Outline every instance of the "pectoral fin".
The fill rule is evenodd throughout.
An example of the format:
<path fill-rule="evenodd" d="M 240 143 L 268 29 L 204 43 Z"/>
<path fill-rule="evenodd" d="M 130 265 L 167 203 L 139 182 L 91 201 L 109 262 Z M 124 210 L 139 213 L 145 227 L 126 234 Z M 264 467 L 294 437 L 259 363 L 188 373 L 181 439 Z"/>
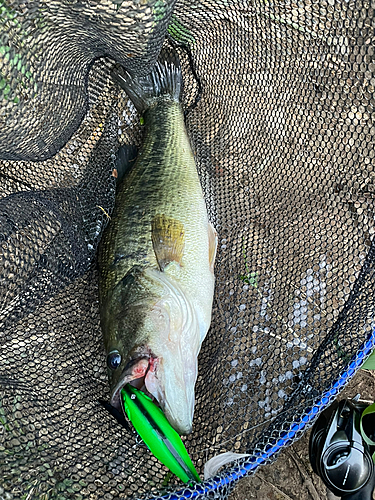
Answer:
<path fill-rule="evenodd" d="M 159 214 L 154 217 L 151 230 L 152 234 L 152 240 L 154 252 L 160 268 L 162 272 L 170 262 L 175 261 L 180 264 L 182 263 L 182 259 L 184 248 L 184 244 L 185 232 L 183 224 L 177 220 L 166 216 L 162 214 Z"/>
<path fill-rule="evenodd" d="M 210 268 L 213 273 L 214 269 L 214 265 L 216 256 L 217 249 L 218 239 L 217 233 L 214 227 L 211 223 L 208 223 L 209 248 L 209 260 Z"/>

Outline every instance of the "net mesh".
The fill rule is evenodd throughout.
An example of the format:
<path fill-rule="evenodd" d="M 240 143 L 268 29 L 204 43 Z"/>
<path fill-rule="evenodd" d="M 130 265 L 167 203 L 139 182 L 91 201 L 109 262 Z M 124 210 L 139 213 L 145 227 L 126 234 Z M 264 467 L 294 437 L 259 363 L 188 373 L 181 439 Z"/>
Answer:
<path fill-rule="evenodd" d="M 193 434 L 183 439 L 199 473 L 208 459 L 227 450 L 251 455 L 241 462 L 242 471 L 289 430 L 333 386 L 374 329 L 374 235 L 375 109 L 374 5 L 367 0 L 223 1 L 196 0 L 171 2 L 166 0 L 34 1 L 0 0 L 0 277 L 0 493 L 8 499 L 48 499 L 184 498 L 191 494 L 226 499 L 238 469 L 223 468 L 216 479 L 199 486 L 181 486 L 134 435 L 118 426 L 97 400 L 110 397 L 99 318 L 95 253 L 103 230 L 109 220 L 115 197 L 114 163 L 119 146 L 126 144 L 141 145 L 143 128 L 132 104 L 108 76 L 116 62 L 138 75 L 147 73 L 156 59 L 166 35 L 178 45 L 183 69 L 186 119 L 209 214 L 219 236 L 212 326 L 200 352 Z"/>

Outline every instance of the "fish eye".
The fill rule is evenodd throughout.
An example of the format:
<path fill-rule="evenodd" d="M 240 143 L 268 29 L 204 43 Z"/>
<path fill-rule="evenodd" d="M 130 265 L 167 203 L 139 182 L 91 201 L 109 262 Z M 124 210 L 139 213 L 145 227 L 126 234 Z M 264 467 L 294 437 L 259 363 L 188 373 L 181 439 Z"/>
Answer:
<path fill-rule="evenodd" d="M 116 350 L 114 350 L 109 353 L 107 357 L 107 364 L 110 369 L 113 370 L 117 369 L 120 366 L 121 362 L 121 357 L 120 353 Z"/>

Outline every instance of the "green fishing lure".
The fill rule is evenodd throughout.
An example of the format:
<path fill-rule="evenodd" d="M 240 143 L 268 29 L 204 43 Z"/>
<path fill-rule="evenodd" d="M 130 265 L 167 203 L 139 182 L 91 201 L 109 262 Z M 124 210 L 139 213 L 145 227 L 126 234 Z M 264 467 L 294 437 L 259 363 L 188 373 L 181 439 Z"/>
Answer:
<path fill-rule="evenodd" d="M 184 482 L 196 481 L 201 482 L 200 478 L 194 466 L 180 437 L 170 424 L 161 409 L 155 405 L 149 397 L 141 391 L 128 384 L 121 391 L 121 397 L 124 410 L 129 419 L 140 436 L 152 453 L 157 458 L 177 476 Z"/>

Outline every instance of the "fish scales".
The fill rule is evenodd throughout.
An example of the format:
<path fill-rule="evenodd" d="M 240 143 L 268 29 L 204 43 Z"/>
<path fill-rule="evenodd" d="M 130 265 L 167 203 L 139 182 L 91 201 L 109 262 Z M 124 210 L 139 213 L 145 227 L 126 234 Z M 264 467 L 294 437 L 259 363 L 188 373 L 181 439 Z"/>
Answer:
<path fill-rule="evenodd" d="M 101 246 L 102 278 L 106 283 L 103 287 L 103 293 L 115 286 L 134 265 L 149 266 L 157 266 L 151 238 L 151 221 L 158 214 L 163 214 L 182 222 L 185 227 L 185 249 L 182 261 L 190 263 L 186 268 L 187 273 L 191 274 L 195 266 L 193 279 L 199 279 L 200 267 L 196 255 L 204 252 L 208 245 L 206 209 L 192 151 L 186 131 L 180 104 L 173 102 L 161 102 L 144 114 L 146 131 L 143 145 L 136 163 L 128 176 L 120 186 L 107 234 Z"/>

